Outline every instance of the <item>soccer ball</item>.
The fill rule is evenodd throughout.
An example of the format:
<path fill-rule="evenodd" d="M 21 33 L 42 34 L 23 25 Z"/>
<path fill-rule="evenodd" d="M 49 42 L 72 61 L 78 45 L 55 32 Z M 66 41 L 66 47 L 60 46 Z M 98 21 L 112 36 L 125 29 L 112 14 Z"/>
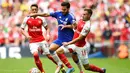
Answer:
<path fill-rule="evenodd" d="M 40 71 L 36 68 L 31 68 L 29 72 L 30 73 L 40 73 Z"/>

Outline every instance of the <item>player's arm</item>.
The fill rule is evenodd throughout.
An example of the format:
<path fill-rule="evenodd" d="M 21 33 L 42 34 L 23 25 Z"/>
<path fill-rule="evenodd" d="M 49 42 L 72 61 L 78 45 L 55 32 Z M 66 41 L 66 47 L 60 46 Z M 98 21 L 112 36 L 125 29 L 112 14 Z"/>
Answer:
<path fill-rule="evenodd" d="M 28 33 L 23 29 L 25 28 L 20 28 L 20 32 L 28 39 L 30 39 L 31 38 Z"/>
<path fill-rule="evenodd" d="M 73 44 L 85 38 L 86 38 L 86 37 L 88 34 L 90 30 L 89 31 L 88 29 L 87 34 L 84 35 L 80 34 L 79 37 L 67 43 L 69 44 L 67 45 L 72 44 Z"/>
<path fill-rule="evenodd" d="M 58 26 L 62 26 L 61 30 L 65 28 L 75 29 L 76 25 L 76 23 L 72 23 L 74 24 L 64 25 L 60 25 Z"/>
<path fill-rule="evenodd" d="M 48 41 L 50 40 L 50 29 L 48 24 L 45 28 L 46 30 L 45 36 L 45 40 Z"/>
<path fill-rule="evenodd" d="M 77 25 L 75 21 L 73 24 L 69 25 L 65 25 L 66 28 L 72 28 L 70 29 L 76 28 L 76 24 Z"/>
<path fill-rule="evenodd" d="M 72 28 L 75 29 L 77 28 L 77 24 L 76 21 L 73 25 L 72 23 Z"/>
<path fill-rule="evenodd" d="M 34 13 L 29 15 L 33 17 L 39 16 L 43 17 L 47 17 L 51 16 L 56 18 L 58 13 L 59 12 L 53 12 L 49 13 Z"/>
<path fill-rule="evenodd" d="M 74 15 L 70 15 L 72 16 L 70 22 L 71 24 L 69 28 L 75 29 L 77 25 L 75 16 Z"/>
<path fill-rule="evenodd" d="M 66 25 L 62 25 L 61 24 L 62 28 L 61 30 L 65 28 L 75 29 L 77 24 L 76 25 L 76 20 L 74 16 L 72 15 L 73 16 L 69 19 L 70 23 L 70 24 Z"/>
<path fill-rule="evenodd" d="M 74 39 L 71 41 L 67 43 L 63 43 L 63 45 L 66 45 L 73 44 L 85 38 L 86 38 L 86 37 L 90 31 L 90 27 L 87 27 L 85 25 L 81 32 L 79 36 L 75 39 Z"/>
<path fill-rule="evenodd" d="M 26 26 L 27 17 L 24 18 L 26 19 L 24 19 L 22 24 L 19 30 L 21 34 L 22 33 L 27 39 L 31 39 L 31 38 L 28 33 L 24 30 Z"/>
<path fill-rule="evenodd" d="M 41 16 L 42 17 L 49 17 L 51 15 L 48 13 L 33 13 L 35 14 L 30 14 L 31 17 Z"/>
<path fill-rule="evenodd" d="M 44 18 L 42 18 L 43 24 L 43 28 L 44 26 L 46 30 L 45 35 L 46 42 L 47 41 L 49 41 L 50 37 L 50 30 L 49 26 Z"/>

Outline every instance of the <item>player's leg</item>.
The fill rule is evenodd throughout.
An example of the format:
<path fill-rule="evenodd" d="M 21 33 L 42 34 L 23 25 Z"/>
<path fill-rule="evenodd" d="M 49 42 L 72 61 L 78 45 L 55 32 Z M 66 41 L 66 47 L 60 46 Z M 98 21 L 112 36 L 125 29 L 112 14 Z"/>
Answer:
<path fill-rule="evenodd" d="M 70 73 L 74 71 L 74 69 L 70 63 L 67 58 L 67 57 L 63 54 L 69 52 L 68 48 L 66 48 L 62 46 L 63 47 L 58 48 L 56 51 L 56 52 L 60 59 L 68 68 L 67 72 L 65 73 Z"/>
<path fill-rule="evenodd" d="M 83 65 L 86 71 L 87 70 L 95 72 L 104 73 L 104 71 L 100 68 L 94 65 L 90 64 L 89 64 L 87 51 L 85 46 L 84 48 L 83 46 L 83 48 L 76 49 L 76 51 L 79 56 L 79 58 L 80 58 Z"/>
<path fill-rule="evenodd" d="M 62 42 L 61 41 L 57 39 L 57 40 L 54 41 L 50 46 L 49 51 L 50 49 L 50 54 L 51 54 L 54 60 L 54 62 L 55 60 L 58 66 L 55 72 L 56 73 L 58 73 L 61 69 L 62 73 L 65 73 L 65 69 L 62 67 L 64 67 L 61 61 L 55 52 L 62 44 Z"/>
<path fill-rule="evenodd" d="M 31 54 L 32 52 L 35 62 L 35 63 L 38 68 L 41 72 L 41 73 L 45 73 L 45 72 L 42 66 L 42 63 L 39 57 L 38 52 L 38 47 L 39 47 L 37 43 L 32 43 L 28 46 L 30 46 Z"/>
<path fill-rule="evenodd" d="M 54 43 L 53 42 L 50 46 L 49 51 L 50 49 L 50 53 L 53 58 L 57 63 L 59 65 L 61 65 L 62 64 L 60 60 L 56 54 L 55 52 L 57 48 L 58 49 L 60 46 Z"/>
<path fill-rule="evenodd" d="M 34 52 L 33 55 L 35 62 L 35 63 L 39 70 L 43 73 L 45 73 L 44 69 L 43 71 L 42 63 L 39 57 L 38 52 Z"/>
<path fill-rule="evenodd" d="M 85 64 L 83 65 L 86 71 L 87 70 L 95 72 L 104 73 L 105 73 L 106 69 L 97 67 L 97 66 L 90 64 Z"/>
<path fill-rule="evenodd" d="M 81 64 L 80 60 L 79 60 L 76 52 L 75 52 L 73 53 L 72 54 L 72 58 L 74 62 L 75 62 L 78 67 L 80 71 L 80 73 L 84 73 L 82 68 L 82 64 Z"/>
<path fill-rule="evenodd" d="M 57 64 L 51 55 L 49 51 L 49 44 L 45 41 L 41 42 L 42 47 L 41 45 L 40 47 L 41 49 L 40 52 L 44 55 L 45 54 L 48 58 L 49 59 L 54 63 L 57 65 Z"/>

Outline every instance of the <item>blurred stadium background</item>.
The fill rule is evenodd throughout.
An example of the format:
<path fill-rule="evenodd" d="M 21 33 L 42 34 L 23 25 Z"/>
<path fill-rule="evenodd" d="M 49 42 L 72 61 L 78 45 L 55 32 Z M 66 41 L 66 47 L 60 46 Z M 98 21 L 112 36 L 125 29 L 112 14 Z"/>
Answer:
<path fill-rule="evenodd" d="M 108 73 L 130 73 L 130 63 L 128 63 L 130 56 L 130 0 L 66 0 L 70 2 L 71 4 L 70 12 L 72 12 L 75 16 L 77 20 L 77 22 L 80 18 L 82 13 L 82 9 L 85 8 L 93 8 L 93 14 L 92 18 L 91 31 L 86 39 L 88 43 L 88 48 L 92 48 L 90 49 L 89 50 L 89 57 L 92 58 L 103 58 L 101 59 L 90 59 L 90 63 L 92 63 L 105 67 L 109 69 Z M 25 71 L 29 69 L 34 66 L 35 66 L 33 62 L 32 63 L 29 61 L 34 61 L 28 57 L 32 57 L 28 47 L 28 40 L 18 32 L 18 28 L 19 30 L 21 23 L 22 25 L 23 18 L 29 14 L 29 6 L 32 4 L 37 3 L 39 7 L 39 12 L 51 12 L 55 11 L 60 10 L 60 3 L 65 0 L 0 0 L 0 73 L 20 73 L 25 73 Z M 49 42 L 50 43 L 57 38 L 57 23 L 55 19 L 50 17 L 46 18 L 46 19 L 51 29 L 51 38 Z M 45 62 L 43 63 L 47 66 L 45 66 L 49 73 L 53 73 L 49 71 L 48 67 L 47 67 L 48 61 L 47 59 L 47 62 L 45 57 Z M 20 71 L 24 69 L 24 72 Z M 123 66 L 125 65 L 123 64 L 127 65 L 129 66 Z M 9 66 L 7 68 L 7 65 L 11 65 Z M 118 72 L 117 70 L 122 70 Z M 21 60 L 16 60 L 16 59 L 20 59 Z M 22 67 L 26 66 L 23 69 Z M 16 64 L 16 65 L 13 64 L 17 63 Z M 9 58 L 14 58 L 12 59 Z M 121 59 L 126 59 L 124 60 Z M 112 61 L 117 61 L 115 62 Z M 112 65 L 115 64 L 114 66 Z M 18 66 L 20 65 L 21 67 Z M 55 68 L 50 68 L 53 69 Z"/>

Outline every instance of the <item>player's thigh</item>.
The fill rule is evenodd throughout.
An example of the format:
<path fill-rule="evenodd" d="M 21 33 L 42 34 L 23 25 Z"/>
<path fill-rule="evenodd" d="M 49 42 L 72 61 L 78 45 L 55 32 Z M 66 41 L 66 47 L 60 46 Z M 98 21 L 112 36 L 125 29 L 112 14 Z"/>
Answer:
<path fill-rule="evenodd" d="M 56 39 L 50 46 L 49 50 L 54 51 L 56 51 L 61 45 L 62 47 L 62 41 L 58 39 Z"/>
<path fill-rule="evenodd" d="M 74 62 L 78 63 L 79 60 L 76 52 L 75 52 L 73 53 L 72 54 L 72 58 Z"/>
<path fill-rule="evenodd" d="M 64 52 L 64 50 L 62 46 L 56 50 L 56 53 L 59 54 L 63 54 Z"/>
<path fill-rule="evenodd" d="M 76 48 L 74 44 L 70 44 L 72 45 L 64 46 L 59 47 L 62 48 L 65 54 L 66 53 L 71 53 L 75 52 L 75 48 Z"/>
<path fill-rule="evenodd" d="M 54 51 L 56 51 L 60 46 L 58 44 L 52 43 L 50 46 L 49 50 Z"/>
<path fill-rule="evenodd" d="M 89 63 L 87 49 L 86 51 L 86 47 L 78 47 L 76 50 L 77 53 L 83 65 L 88 64 Z"/>
<path fill-rule="evenodd" d="M 89 64 L 85 64 L 82 66 L 86 69 L 85 70 L 89 69 Z"/>
<path fill-rule="evenodd" d="M 33 55 L 34 52 L 38 52 L 38 47 L 40 46 L 36 43 L 30 43 L 30 45 L 29 43 L 30 51 Z"/>
<path fill-rule="evenodd" d="M 50 54 L 49 49 L 49 45 L 46 41 L 42 41 L 40 44 L 40 48 L 42 48 L 43 52 L 43 54 Z"/>

